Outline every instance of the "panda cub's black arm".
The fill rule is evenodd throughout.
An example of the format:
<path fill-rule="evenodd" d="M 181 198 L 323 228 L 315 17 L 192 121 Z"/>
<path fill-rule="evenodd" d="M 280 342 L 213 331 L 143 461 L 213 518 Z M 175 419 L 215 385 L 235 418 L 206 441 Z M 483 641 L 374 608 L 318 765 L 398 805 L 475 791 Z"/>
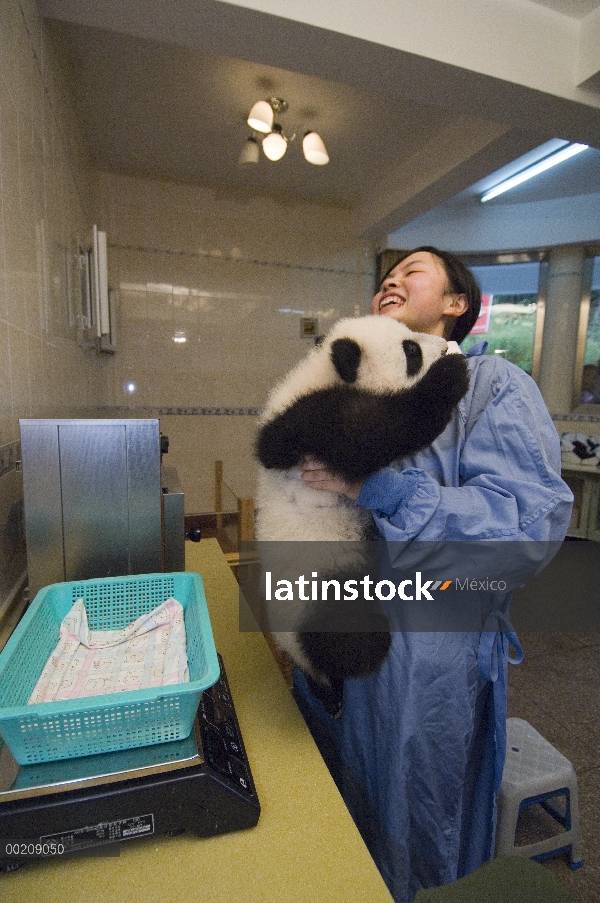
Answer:
<path fill-rule="evenodd" d="M 257 458 L 265 468 L 286 470 L 297 466 L 305 453 L 301 437 L 298 432 L 298 408 L 296 403 L 289 409 L 276 417 L 261 428 L 257 437 L 255 450 Z"/>
<path fill-rule="evenodd" d="M 335 405 L 328 405 L 334 409 L 331 426 L 320 448 L 312 447 L 309 453 L 324 462 L 332 472 L 351 482 L 362 480 L 399 459 L 414 454 L 432 443 L 443 431 L 450 421 L 454 409 L 467 390 L 469 383 L 467 363 L 461 355 L 450 355 L 436 361 L 419 381 L 408 389 L 384 395 L 349 389 L 340 392 Z"/>
<path fill-rule="evenodd" d="M 414 454 L 432 443 L 444 430 L 450 421 L 454 410 L 469 389 L 469 372 L 466 360 L 462 355 L 452 354 L 441 358 L 435 362 L 421 379 L 405 392 L 399 393 L 392 398 L 390 408 L 390 419 L 403 427 L 398 432 L 396 449 L 389 449 L 394 455 L 392 459 Z"/>
<path fill-rule="evenodd" d="M 265 468 L 288 469 L 298 466 L 303 456 L 310 455 L 322 461 L 331 471 L 348 480 L 364 479 L 396 459 L 416 452 L 430 444 L 444 429 L 450 420 L 453 410 L 468 388 L 468 368 L 461 355 L 449 355 L 435 362 L 420 380 L 408 389 L 393 393 L 379 394 L 344 385 L 317 391 L 300 398 L 287 410 L 262 427 L 256 443 L 257 458 Z"/>

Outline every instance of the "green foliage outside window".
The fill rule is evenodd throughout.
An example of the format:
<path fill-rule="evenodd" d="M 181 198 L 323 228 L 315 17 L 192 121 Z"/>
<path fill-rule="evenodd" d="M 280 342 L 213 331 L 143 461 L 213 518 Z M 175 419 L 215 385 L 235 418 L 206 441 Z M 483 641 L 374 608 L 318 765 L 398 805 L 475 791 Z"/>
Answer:
<path fill-rule="evenodd" d="M 585 364 L 597 364 L 600 358 L 600 290 L 595 290 L 591 292 L 590 301 L 590 308 L 586 343 L 585 360 Z"/>
<path fill-rule="evenodd" d="M 482 341 L 488 341 L 487 354 L 500 354 L 530 374 L 532 369 L 534 333 L 537 298 L 537 294 L 494 294 L 491 313 L 489 331 L 484 334 L 468 335 L 460 346 L 465 353 L 474 345 Z"/>

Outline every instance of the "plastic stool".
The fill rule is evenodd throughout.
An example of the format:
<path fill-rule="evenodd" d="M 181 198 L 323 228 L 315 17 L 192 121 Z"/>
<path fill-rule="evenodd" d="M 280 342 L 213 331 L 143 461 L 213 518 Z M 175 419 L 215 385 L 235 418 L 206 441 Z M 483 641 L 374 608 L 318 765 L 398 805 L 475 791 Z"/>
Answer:
<path fill-rule="evenodd" d="M 583 865 L 580 853 L 578 797 L 576 774 L 571 763 L 546 740 L 525 720 L 510 717 L 507 721 L 507 750 L 502 782 L 498 798 L 498 813 L 495 856 L 519 855 L 541 860 L 565 852 L 569 852 L 571 869 L 576 869 Z M 565 830 L 553 836 L 535 843 L 516 846 L 515 839 L 519 810 L 539 803 Z M 565 811 L 564 815 L 549 802 L 556 797 L 565 797 Z"/>

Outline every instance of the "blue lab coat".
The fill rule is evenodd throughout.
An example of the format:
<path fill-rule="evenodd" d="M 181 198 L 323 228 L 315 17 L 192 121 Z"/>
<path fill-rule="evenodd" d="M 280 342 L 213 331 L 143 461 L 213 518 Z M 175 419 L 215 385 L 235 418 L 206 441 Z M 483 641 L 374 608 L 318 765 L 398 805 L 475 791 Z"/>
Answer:
<path fill-rule="evenodd" d="M 501 780 L 505 752 L 506 690 L 509 639 L 519 653 L 518 640 L 507 628 L 465 633 L 413 632 L 393 633 L 391 651 L 379 672 L 372 677 L 346 680 L 341 717 L 333 719 L 311 693 L 302 674 L 295 672 L 295 696 L 353 817 L 396 903 L 410 902 L 419 889 L 451 882 L 478 867 L 493 856 L 496 796 Z M 464 541 L 495 540 L 562 541 L 569 523 L 573 496 L 560 475 L 559 438 L 535 382 L 524 372 L 496 355 L 468 357 L 470 387 L 445 431 L 428 449 L 367 479 L 356 503 L 371 510 L 381 535 L 389 541 L 434 540 Z M 497 607 L 506 614 L 508 597 L 500 598 Z"/>

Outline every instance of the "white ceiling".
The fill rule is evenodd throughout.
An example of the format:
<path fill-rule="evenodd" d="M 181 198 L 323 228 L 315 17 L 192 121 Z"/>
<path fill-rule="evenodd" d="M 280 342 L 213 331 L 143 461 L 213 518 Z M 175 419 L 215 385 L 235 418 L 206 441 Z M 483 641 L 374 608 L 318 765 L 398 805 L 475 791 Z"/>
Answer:
<path fill-rule="evenodd" d="M 103 169 L 214 186 L 220 192 L 250 193 L 271 192 L 283 199 L 305 198 L 353 207 L 357 234 L 383 241 L 388 233 L 457 194 L 555 135 L 600 146 L 600 95 L 574 99 L 513 82 L 444 62 L 265 12 L 225 0 L 180 0 L 174 5 L 155 0 L 38 0 L 41 10 L 53 20 L 49 24 L 55 48 L 72 68 L 76 101 L 93 161 Z M 285 134 L 298 134 L 282 161 L 273 164 L 261 156 L 259 165 L 241 166 L 236 161 L 249 131 L 244 120 L 253 101 L 275 95 L 289 101 L 289 111 L 280 118 Z M 598 191 L 599 165 L 588 171 L 580 160 L 566 181 L 548 176 L 543 187 L 547 196 Z M 313 128 L 323 136 L 332 162 L 324 167 L 313 167 L 302 159 L 301 134 Z M 535 4 L 578 20 L 600 6 L 600 0 L 539 0 Z"/>

